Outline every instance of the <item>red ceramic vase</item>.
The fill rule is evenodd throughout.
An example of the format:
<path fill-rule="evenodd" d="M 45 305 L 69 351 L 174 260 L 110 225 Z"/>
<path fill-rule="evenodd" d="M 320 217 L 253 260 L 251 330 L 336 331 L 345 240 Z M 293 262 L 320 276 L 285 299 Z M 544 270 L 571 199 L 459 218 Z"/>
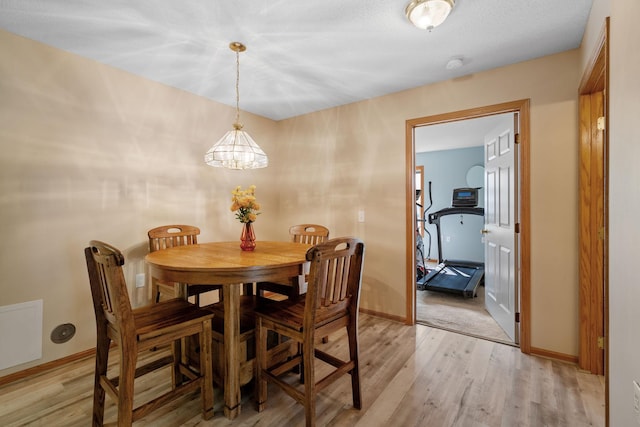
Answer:
<path fill-rule="evenodd" d="M 240 240 L 241 240 L 240 246 L 243 251 L 253 251 L 256 246 L 254 228 L 253 230 L 252 221 L 244 224 L 242 231 Z"/>

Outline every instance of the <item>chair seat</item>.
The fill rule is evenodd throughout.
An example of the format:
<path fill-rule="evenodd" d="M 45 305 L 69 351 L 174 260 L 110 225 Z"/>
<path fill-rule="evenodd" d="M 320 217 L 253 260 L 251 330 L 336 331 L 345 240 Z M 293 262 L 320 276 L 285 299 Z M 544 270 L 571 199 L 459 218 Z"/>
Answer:
<path fill-rule="evenodd" d="M 171 299 L 152 305 L 146 306 L 132 310 L 134 318 L 138 341 L 143 341 L 152 338 L 156 336 L 165 334 L 172 329 L 182 329 L 189 324 L 198 325 L 206 318 L 213 318 L 214 314 L 211 311 L 203 309 L 196 309 L 196 306 L 182 299 Z"/>
<path fill-rule="evenodd" d="M 245 314 L 249 314 L 253 315 L 254 309 L 265 302 L 266 298 L 261 297 L 254 295 L 240 295 L 240 313 Z M 223 317 L 224 311 L 224 301 L 214 303 L 201 307 L 214 312 L 218 316 Z"/>
<path fill-rule="evenodd" d="M 261 304 L 255 308 L 255 315 L 258 315 L 273 322 L 286 325 L 292 329 L 302 332 L 305 310 L 305 298 L 297 301 L 286 300 L 282 301 L 275 301 L 271 300 L 267 303 Z M 319 309 L 316 314 L 315 328 L 318 329 L 336 319 L 344 316 L 344 314 L 336 314 L 335 310 L 331 310 L 331 312 L 323 313 L 323 309 Z"/>
<path fill-rule="evenodd" d="M 297 298 L 300 294 L 304 293 L 300 286 L 294 286 L 286 284 L 277 283 L 271 282 L 258 282 L 258 289 L 259 293 L 264 294 L 264 292 L 270 292 L 279 295 L 284 297 L 282 298 L 289 298 L 293 299 Z"/>
<path fill-rule="evenodd" d="M 222 289 L 222 285 L 198 285 L 196 286 L 192 285 L 188 285 L 187 288 L 187 296 L 193 296 L 212 291 L 220 290 Z"/>
<path fill-rule="evenodd" d="M 272 304 L 276 302 L 268 298 L 251 295 L 242 295 L 240 298 L 240 334 L 244 335 L 248 333 L 253 334 L 255 327 L 255 315 L 257 310 L 268 307 Z M 201 307 L 209 311 L 215 315 L 212 321 L 212 326 L 214 337 L 223 340 L 224 338 L 224 307 L 222 302 L 220 302 Z"/>

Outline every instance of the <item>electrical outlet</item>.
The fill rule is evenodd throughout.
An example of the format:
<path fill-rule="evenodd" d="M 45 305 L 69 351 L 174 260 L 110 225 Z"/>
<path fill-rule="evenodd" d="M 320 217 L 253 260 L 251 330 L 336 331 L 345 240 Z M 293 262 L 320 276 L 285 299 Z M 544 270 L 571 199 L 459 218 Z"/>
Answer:
<path fill-rule="evenodd" d="M 141 288 L 145 287 L 145 275 L 144 273 L 140 273 L 135 275 L 135 284 L 136 288 Z"/>
<path fill-rule="evenodd" d="M 362 223 L 365 222 L 365 211 L 362 209 L 358 211 L 358 222 Z"/>
<path fill-rule="evenodd" d="M 634 410 L 636 414 L 636 419 L 638 424 L 640 424 L 640 385 L 637 380 L 636 382 L 634 379 L 633 383 L 634 393 Z"/>

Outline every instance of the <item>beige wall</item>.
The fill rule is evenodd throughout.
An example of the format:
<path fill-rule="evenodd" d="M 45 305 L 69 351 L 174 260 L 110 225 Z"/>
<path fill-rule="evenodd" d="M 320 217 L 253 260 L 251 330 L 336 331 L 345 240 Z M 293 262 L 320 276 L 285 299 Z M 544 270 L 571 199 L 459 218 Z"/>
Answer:
<path fill-rule="evenodd" d="M 577 354 L 577 122 L 578 50 L 568 52 L 415 89 L 283 121 L 280 139 L 291 161 L 288 170 L 278 180 L 284 191 L 280 214 L 283 224 L 299 221 L 301 214 L 301 204 L 314 207 L 312 215 L 337 233 L 359 234 L 367 243 L 365 275 L 361 305 L 365 308 L 404 317 L 406 296 L 405 254 L 405 120 L 531 97 L 531 232 L 532 346 L 572 355 Z M 359 208 L 365 209 L 366 222 L 356 223 Z M 287 201 L 295 193 L 300 203 Z"/>
<path fill-rule="evenodd" d="M 237 185 L 257 184 L 257 194 L 265 210 L 256 224 L 258 238 L 287 238 L 286 230 L 280 234 L 274 226 L 277 188 L 272 184 L 273 168 L 241 172 L 210 168 L 203 163 L 204 152 L 230 128 L 236 116 L 234 109 L 8 33 L 0 31 L 0 232 L 4 243 L 0 251 L 0 306 L 40 299 L 44 299 L 43 356 L 41 360 L 0 371 L 0 376 L 93 347 L 95 325 L 82 250 L 91 239 L 106 240 L 127 252 L 127 275 L 131 286 L 135 272 L 144 272 L 143 256 L 146 251 L 146 230 L 162 224 L 183 223 L 198 225 L 202 230 L 202 240 L 234 240 L 239 238 L 241 227 L 229 210 L 232 189 Z M 276 151 L 275 122 L 243 113 L 244 126 L 270 154 Z M 67 322 L 76 324 L 77 335 L 66 344 L 53 344 L 48 337 L 55 326 Z"/>
<path fill-rule="evenodd" d="M 229 128 L 233 120 L 233 109 L 4 32 L 0 32 L 0 99 L 0 171 L 1 235 L 13 244 L 1 250 L 0 306 L 44 298 L 44 359 L 0 372 L 0 376 L 92 347 L 94 326 L 82 250 L 89 239 L 100 238 L 128 251 L 131 274 L 143 269 L 146 229 L 172 221 L 198 224 L 203 230 L 202 240 L 237 240 L 240 228 L 228 210 L 229 191 L 236 185 L 257 184 L 264 211 L 256 225 L 258 238 L 284 239 L 290 223 L 319 222 L 329 226 L 333 235 L 357 235 L 367 242 L 362 307 L 400 317 L 405 317 L 405 121 L 409 119 L 531 97 L 532 235 L 532 346 L 562 353 L 577 355 L 577 117 L 576 94 L 579 77 L 579 54 L 577 50 L 279 122 L 243 114 L 244 125 L 270 156 L 270 168 L 256 171 L 224 171 L 203 166 L 203 152 Z M 78 325 L 78 335 L 67 344 L 55 345 L 47 339 L 52 328 L 67 321 Z M 366 222 L 357 223 L 357 210 L 365 209 Z"/>
<path fill-rule="evenodd" d="M 640 334 L 637 329 L 640 324 L 640 286 L 638 282 L 638 243 L 640 239 L 640 228 L 637 223 L 640 216 L 640 133 L 638 129 L 638 118 L 640 114 L 640 52 L 638 48 L 640 29 L 637 22 L 640 15 L 640 2 L 636 0 L 611 0 L 610 89 L 610 141 L 609 256 L 609 345 L 610 426 L 637 426 L 638 414 L 633 411 L 634 404 L 632 379 L 640 384 Z"/>
<path fill-rule="evenodd" d="M 583 37 L 582 43 L 580 47 L 580 64 L 581 76 L 583 75 L 585 70 L 589 63 L 594 57 L 595 51 L 597 47 L 596 45 L 604 30 L 605 17 L 610 16 L 611 0 L 594 0 L 592 6 L 588 20 Z"/>

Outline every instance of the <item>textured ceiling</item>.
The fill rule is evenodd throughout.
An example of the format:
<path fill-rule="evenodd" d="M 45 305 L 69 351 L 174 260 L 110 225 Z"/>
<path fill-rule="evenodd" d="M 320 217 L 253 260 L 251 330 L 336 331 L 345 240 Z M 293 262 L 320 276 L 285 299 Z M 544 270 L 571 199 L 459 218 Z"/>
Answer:
<path fill-rule="evenodd" d="M 455 9 L 445 23 L 431 32 L 420 30 L 409 24 L 403 13 L 408 0 L 191 0 L 187 1 L 165 0 L 5 0 L 0 3 L 0 28 L 5 30 L 228 105 L 235 106 L 235 54 L 227 47 L 231 41 L 240 41 L 247 45 L 247 51 L 240 54 L 240 109 L 278 120 L 420 86 L 575 48 L 580 44 L 593 0 L 457 0 Z M 444 66 L 453 57 L 463 57 L 463 67 L 448 71 Z"/>

